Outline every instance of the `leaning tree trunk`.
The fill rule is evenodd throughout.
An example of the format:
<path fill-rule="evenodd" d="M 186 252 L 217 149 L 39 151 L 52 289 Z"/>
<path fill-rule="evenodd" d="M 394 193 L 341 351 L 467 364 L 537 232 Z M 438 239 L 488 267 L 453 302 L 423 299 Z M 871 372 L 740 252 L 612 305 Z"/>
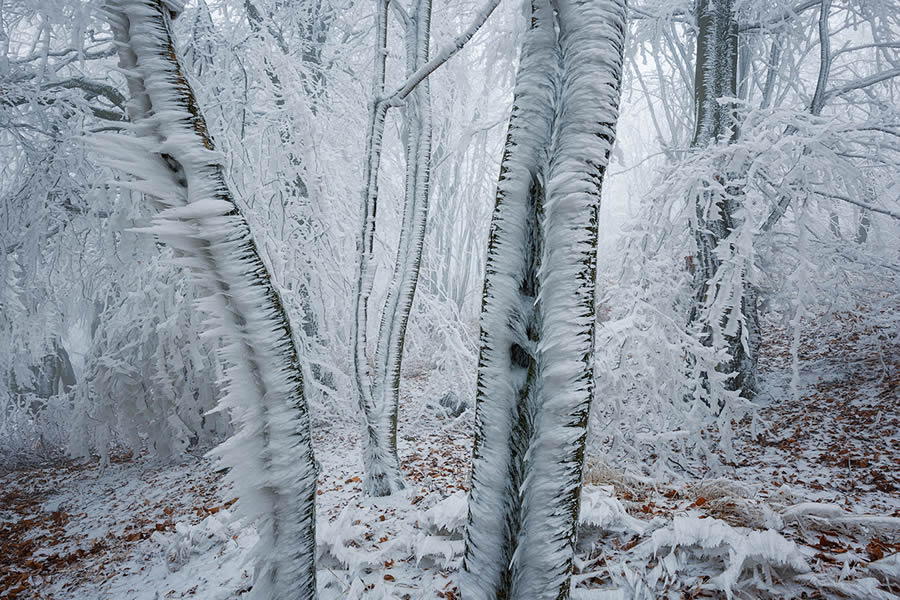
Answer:
<path fill-rule="evenodd" d="M 250 231 L 225 182 L 221 155 L 216 153 L 204 119 L 176 55 L 170 27 L 170 4 L 158 0 L 111 0 L 107 9 L 130 92 L 131 136 L 115 135 L 98 138 L 97 145 L 111 164 L 132 176 L 134 181 L 122 185 L 144 193 L 158 212 L 147 231 L 178 249 L 181 263 L 188 265 L 208 295 L 200 303 L 210 322 L 210 334 L 222 335 L 227 390 L 218 407 L 231 413 L 238 432 L 214 452 L 229 469 L 228 477 L 240 499 L 236 506 L 238 514 L 255 519 L 259 534 L 252 596 L 262 599 L 276 598 L 309 599 L 316 597 L 314 524 L 316 469 L 311 445 L 309 415 L 304 397 L 300 365 L 286 313 L 254 243 Z"/>
<path fill-rule="evenodd" d="M 625 25 L 625 1 L 532 0 L 530 27 L 525 37 L 516 82 L 515 96 L 490 233 L 483 299 L 472 477 L 463 566 L 463 589 L 466 599 L 525 598 L 555 599 L 569 596 L 588 417 L 593 394 L 596 249 L 600 192 L 614 136 L 622 71 Z"/>

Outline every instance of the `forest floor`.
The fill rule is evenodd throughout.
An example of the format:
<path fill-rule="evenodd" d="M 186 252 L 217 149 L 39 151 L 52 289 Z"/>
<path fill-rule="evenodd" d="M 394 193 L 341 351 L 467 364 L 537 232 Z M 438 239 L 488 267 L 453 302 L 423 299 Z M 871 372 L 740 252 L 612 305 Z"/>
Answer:
<path fill-rule="evenodd" d="M 614 600 L 669 598 L 821 598 L 900 599 L 900 340 L 896 330 L 867 326 L 853 315 L 839 314 L 813 328 L 797 347 L 801 368 L 794 378 L 797 394 L 792 394 L 791 340 L 787 331 L 769 330 L 761 363 L 768 392 L 760 397 L 760 417 L 767 429 L 754 437 L 736 423 L 735 459 L 726 478 L 660 483 L 624 473 L 595 460 L 586 474 L 572 598 Z M 250 587 L 249 550 L 257 539 L 254 530 L 232 518 L 230 496 L 211 460 L 189 455 L 175 463 L 123 456 L 102 470 L 95 464 L 59 462 L 0 475 L 0 599 L 147 600 L 178 598 L 218 600 L 238 597 Z M 401 422 L 400 454 L 410 489 L 387 499 L 363 498 L 355 428 L 333 426 L 315 431 L 316 454 L 322 464 L 318 495 L 319 585 L 321 598 L 456 598 L 471 442 L 469 412 L 456 419 L 431 413 Z M 416 399 L 424 382 L 412 378 L 404 383 L 409 396 Z"/>

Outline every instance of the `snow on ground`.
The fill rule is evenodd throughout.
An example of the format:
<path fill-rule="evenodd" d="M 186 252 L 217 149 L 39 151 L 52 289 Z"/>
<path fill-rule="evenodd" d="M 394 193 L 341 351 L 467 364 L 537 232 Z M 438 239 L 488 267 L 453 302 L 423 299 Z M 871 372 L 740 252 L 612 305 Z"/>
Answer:
<path fill-rule="evenodd" d="M 852 315 L 837 315 L 801 343 L 800 398 L 791 400 L 789 334 L 772 329 L 762 361 L 769 392 L 760 398 L 766 431 L 755 438 L 738 425 L 737 460 L 727 478 L 662 484 L 621 472 L 594 458 L 586 474 L 573 598 L 594 600 L 675 598 L 900 598 L 900 341 L 891 330 L 861 326 Z M 0 598 L 155 600 L 171 598 L 224 599 L 238 597 L 250 587 L 249 551 L 256 539 L 253 528 L 235 521 L 229 508 L 233 500 L 211 461 L 191 454 L 174 463 L 122 456 L 106 468 L 68 462 L 9 473 L 0 478 Z M 321 472 L 318 495 L 319 583 L 321 598 L 459 598 L 456 579 L 462 547 L 466 484 L 471 444 L 468 415 L 455 419 L 432 413 L 402 416 L 400 456 L 409 486 L 405 492 L 386 499 L 363 498 L 355 425 L 337 424 L 318 428 L 314 436 Z M 405 386 L 421 395 L 420 381 L 410 379 Z"/>

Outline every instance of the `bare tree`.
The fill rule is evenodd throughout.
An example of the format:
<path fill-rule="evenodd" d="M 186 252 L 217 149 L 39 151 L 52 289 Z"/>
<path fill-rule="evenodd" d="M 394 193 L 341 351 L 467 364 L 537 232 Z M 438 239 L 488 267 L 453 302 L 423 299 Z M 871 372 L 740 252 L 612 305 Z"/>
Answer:
<path fill-rule="evenodd" d="M 387 35 L 389 0 L 380 0 L 376 16 L 375 73 L 367 136 L 361 241 L 353 333 L 353 361 L 356 385 L 364 420 L 363 449 L 365 472 L 364 488 L 368 494 L 379 496 L 388 495 L 404 487 L 397 454 L 397 438 L 400 374 L 406 329 L 415 293 L 422 253 L 428 209 L 431 162 L 431 102 L 428 76 L 461 49 L 486 21 L 500 0 L 491 0 L 478 12 L 470 25 L 451 43 L 431 57 L 429 53 L 431 13 L 431 0 L 420 0 L 413 11 L 398 10 L 406 32 L 407 78 L 394 92 L 386 93 L 386 77 Z M 397 255 L 387 298 L 382 310 L 374 360 L 370 361 L 368 347 L 368 332 L 370 321 L 370 302 L 375 276 L 374 246 L 377 208 L 380 199 L 378 184 L 384 131 L 388 110 L 406 103 L 407 109 L 407 133 L 405 201 Z"/>
<path fill-rule="evenodd" d="M 472 478 L 463 567 L 465 597 L 472 599 L 513 598 L 566 598 L 569 593 L 588 419 L 594 388 L 594 308 L 600 192 L 615 135 L 625 42 L 625 2 L 532 0 L 530 26 L 523 43 L 510 122 L 491 228 L 483 297 Z"/>
<path fill-rule="evenodd" d="M 227 393 L 220 401 L 220 408 L 229 411 L 239 431 L 215 452 L 229 469 L 228 477 L 240 498 L 237 511 L 255 519 L 260 535 L 253 592 L 256 598 L 314 598 L 316 594 L 315 551 L 315 507 L 316 467 L 312 451 L 309 419 L 298 355 L 281 299 L 256 248 L 247 223 L 234 201 L 224 177 L 224 168 L 195 97 L 175 51 L 169 23 L 179 5 L 158 0 L 114 0 L 107 9 L 131 97 L 128 108 L 133 136 L 115 135 L 98 138 L 97 145 L 110 163 L 133 177 L 125 186 L 143 192 L 158 212 L 153 224 L 144 230 L 175 247 L 208 293 L 201 303 L 211 329 L 226 340 L 223 352 L 226 364 Z"/>

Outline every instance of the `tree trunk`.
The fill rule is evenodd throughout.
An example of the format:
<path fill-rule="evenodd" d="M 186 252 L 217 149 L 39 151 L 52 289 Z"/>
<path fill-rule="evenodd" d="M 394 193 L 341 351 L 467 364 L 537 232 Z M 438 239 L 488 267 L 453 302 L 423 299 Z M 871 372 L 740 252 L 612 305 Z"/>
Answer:
<path fill-rule="evenodd" d="M 423 248 L 428 210 L 430 180 L 432 129 L 430 87 L 429 81 L 425 78 L 415 89 L 408 100 L 406 112 L 407 147 L 406 156 L 406 187 L 403 217 L 393 275 L 383 310 L 375 356 L 375 369 L 373 391 L 376 410 L 382 418 L 374 426 L 386 430 L 395 459 L 398 418 L 400 376 L 406 330 L 416 290 Z M 407 77 L 429 60 L 431 0 L 419 0 L 415 12 L 407 25 Z M 402 481 L 392 483 L 391 488 L 375 491 L 388 493 L 403 486 Z"/>
<path fill-rule="evenodd" d="M 369 361 L 368 344 L 369 304 L 374 283 L 375 269 L 374 241 L 377 206 L 379 197 L 378 182 L 388 104 L 379 100 L 385 92 L 388 14 L 389 0 L 379 0 L 376 10 L 376 28 L 375 69 L 366 145 L 365 182 L 362 206 L 362 222 L 352 338 L 354 374 L 363 420 L 362 438 L 364 470 L 364 489 L 367 494 L 377 496 L 388 495 L 404 487 L 396 446 L 396 413 L 389 410 L 376 396 L 373 366 Z"/>
<path fill-rule="evenodd" d="M 214 452 L 229 469 L 228 478 L 233 484 L 238 514 L 255 519 L 260 538 L 256 550 L 256 571 L 252 594 L 257 599 L 282 598 L 312 599 L 316 596 L 314 531 L 316 472 L 299 360 L 283 305 L 257 250 L 246 221 L 239 210 L 224 179 L 224 168 L 176 54 L 170 27 L 170 7 L 157 0 L 112 0 L 106 7 L 132 98 L 129 105 L 133 136 L 105 136 L 97 145 L 107 156 L 107 161 L 135 178 L 126 186 L 145 193 L 159 211 L 147 231 L 174 246 L 182 253 L 181 263 L 188 265 L 209 295 L 200 303 L 210 322 L 210 333 L 224 337 L 223 353 L 227 391 L 218 408 L 229 412 L 237 426 L 237 433 Z"/>
<path fill-rule="evenodd" d="M 531 0 L 531 25 L 525 36 L 517 76 L 515 97 L 490 232 L 483 298 L 472 478 L 463 567 L 463 596 L 473 600 L 503 598 L 566 598 L 570 585 L 588 417 L 593 394 L 593 356 L 597 221 L 601 185 L 614 138 L 622 70 L 625 24 L 625 2 Z"/>
<path fill-rule="evenodd" d="M 752 350 L 759 333 L 756 294 L 749 281 L 749 273 L 743 273 L 738 301 L 719 314 L 711 308 L 719 303 L 720 286 L 715 281 L 722 263 L 720 247 L 738 224 L 735 216 L 739 208 L 740 191 L 727 183 L 734 174 L 723 173 L 719 176 L 726 181 L 725 194 L 712 191 L 700 194 L 696 201 L 696 218 L 693 231 L 696 245 L 696 256 L 694 274 L 694 298 L 689 317 L 689 325 L 698 324 L 705 344 L 717 344 L 720 336 L 726 347 L 729 359 L 715 368 L 722 373 L 733 373 L 727 384 L 728 390 L 739 391 L 748 398 L 753 396 L 756 384 L 756 358 Z M 698 6 L 698 27 L 695 84 L 695 131 L 691 146 L 699 149 L 720 141 L 733 141 L 737 136 L 737 125 L 732 105 L 719 99 L 738 96 L 738 28 L 732 0 L 701 0 Z M 706 375 L 701 384 L 709 392 Z M 720 409 L 724 404 L 724 399 L 719 399 Z"/>

